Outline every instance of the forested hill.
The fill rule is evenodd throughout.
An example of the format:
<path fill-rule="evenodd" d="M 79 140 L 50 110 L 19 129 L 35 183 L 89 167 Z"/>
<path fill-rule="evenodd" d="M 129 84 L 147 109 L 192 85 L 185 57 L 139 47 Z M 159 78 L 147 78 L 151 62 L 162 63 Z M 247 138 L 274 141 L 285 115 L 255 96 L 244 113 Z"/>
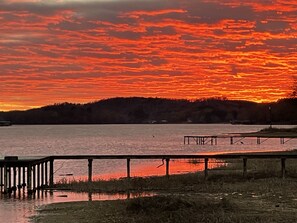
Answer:
<path fill-rule="evenodd" d="M 273 103 L 262 104 L 245 101 L 214 99 L 209 99 L 193 101 L 183 100 L 152 98 L 148 98 L 132 97 L 130 98 L 114 98 L 86 104 L 78 104 L 64 103 L 23 111 L 0 112 L 0 121 L 5 120 L 10 121 L 14 124 L 107 124 L 150 123 L 228 123 L 233 120 L 236 123 L 266 124 L 270 123 L 270 116 L 274 124 L 297 124 L 297 99 L 283 99 Z M 268 108 L 271 107 L 271 115 Z"/>

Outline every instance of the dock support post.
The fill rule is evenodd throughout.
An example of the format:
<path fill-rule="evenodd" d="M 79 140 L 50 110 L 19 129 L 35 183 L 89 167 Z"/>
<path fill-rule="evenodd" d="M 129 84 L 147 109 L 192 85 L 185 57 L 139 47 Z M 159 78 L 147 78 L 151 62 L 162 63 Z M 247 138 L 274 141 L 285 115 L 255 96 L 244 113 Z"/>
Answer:
<path fill-rule="evenodd" d="M 128 158 L 127 161 L 127 177 L 129 180 L 131 176 L 130 173 L 130 158 Z"/>
<path fill-rule="evenodd" d="M 230 144 L 233 145 L 233 137 L 230 137 Z"/>
<path fill-rule="evenodd" d="M 91 183 L 92 181 L 92 165 L 93 159 L 88 159 L 88 182 Z"/>
<path fill-rule="evenodd" d="M 45 165 L 45 185 L 47 188 L 48 184 L 48 163 L 46 160 Z"/>
<path fill-rule="evenodd" d="M 168 158 L 166 158 L 166 176 L 169 177 L 169 165 L 170 159 Z"/>
<path fill-rule="evenodd" d="M 261 138 L 259 137 L 257 137 L 257 143 L 258 145 L 261 144 Z"/>
<path fill-rule="evenodd" d="M 286 175 L 286 165 L 285 161 L 286 163 L 286 158 L 281 158 L 281 165 L 282 179 L 285 179 Z"/>
<path fill-rule="evenodd" d="M 22 186 L 21 181 L 21 176 L 22 170 L 21 172 L 21 167 L 18 167 L 18 182 L 17 186 L 18 190 L 20 190 Z"/>
<path fill-rule="evenodd" d="M 32 166 L 30 165 L 28 165 L 27 170 L 27 191 L 28 195 L 31 195 L 32 193 Z"/>
<path fill-rule="evenodd" d="M 8 187 L 8 170 L 6 165 L 4 165 L 4 189 L 3 193 L 5 194 L 9 191 L 7 191 Z"/>
<path fill-rule="evenodd" d="M 54 185 L 54 160 L 52 159 L 50 159 L 50 177 L 49 175 L 50 180 L 49 178 L 50 182 L 49 185 L 51 189 Z"/>
<path fill-rule="evenodd" d="M 3 167 L 1 167 L 0 170 L 0 185 L 2 189 L 3 186 Z"/>
<path fill-rule="evenodd" d="M 40 187 L 40 164 L 37 164 L 37 188 L 39 191 Z"/>
<path fill-rule="evenodd" d="M 243 158 L 243 177 L 246 178 L 247 176 L 247 158 Z"/>
<path fill-rule="evenodd" d="M 40 186 L 43 191 L 44 185 L 44 166 L 45 162 L 42 162 L 41 165 L 41 182 Z"/>
<path fill-rule="evenodd" d="M 22 174 L 23 179 L 23 183 L 21 184 L 23 188 L 24 189 L 26 185 L 26 176 L 25 175 L 26 171 L 24 166 L 23 169 L 23 176 Z M 27 171 L 28 171 L 28 170 L 27 169 Z"/>
<path fill-rule="evenodd" d="M 17 187 L 17 174 L 16 167 L 13 167 L 13 186 L 12 187 L 13 191 L 16 191 Z"/>
<path fill-rule="evenodd" d="M 204 159 L 204 165 L 205 163 L 204 167 L 205 165 L 204 172 L 204 176 L 207 181 L 208 175 L 208 163 L 209 159 L 207 158 Z"/>
<path fill-rule="evenodd" d="M 8 187 L 10 191 L 12 183 L 11 180 L 12 182 L 11 175 L 11 167 L 8 167 Z"/>
<path fill-rule="evenodd" d="M 36 167 L 37 166 L 33 165 L 33 177 L 32 175 L 33 181 L 33 186 L 32 184 L 33 188 L 33 191 L 37 190 L 36 189 Z"/>

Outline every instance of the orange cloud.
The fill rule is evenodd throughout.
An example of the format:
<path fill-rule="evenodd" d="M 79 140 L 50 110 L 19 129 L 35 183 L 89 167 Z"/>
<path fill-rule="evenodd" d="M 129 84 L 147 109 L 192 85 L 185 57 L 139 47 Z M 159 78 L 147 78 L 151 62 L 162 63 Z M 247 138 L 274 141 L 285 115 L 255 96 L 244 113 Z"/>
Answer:
<path fill-rule="evenodd" d="M 0 110 L 25 109 L 60 102 L 86 102 L 115 96 L 145 96 L 194 99 L 208 97 L 225 96 L 231 99 L 242 99 L 256 101 L 273 101 L 286 96 L 290 91 L 292 76 L 296 75 L 297 60 L 296 19 L 297 4 L 294 0 L 269 2 L 252 0 L 246 1 L 193 0 L 147 1 L 140 3 L 136 0 L 96 1 L 58 1 L 50 4 L 45 1 L 16 1 L 0 1 L 0 34 Z"/>

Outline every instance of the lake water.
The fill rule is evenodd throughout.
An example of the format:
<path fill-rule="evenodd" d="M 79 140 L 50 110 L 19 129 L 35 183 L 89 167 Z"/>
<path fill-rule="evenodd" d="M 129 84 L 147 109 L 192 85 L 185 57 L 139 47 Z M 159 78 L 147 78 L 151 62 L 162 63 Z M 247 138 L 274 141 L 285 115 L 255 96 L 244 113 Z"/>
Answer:
<path fill-rule="evenodd" d="M 209 124 L 205 125 L 192 124 L 164 125 L 157 125 L 46 125 L 26 126 L 18 125 L 0 128 L 0 156 L 15 155 L 19 156 L 50 155 L 74 155 L 93 154 L 100 155 L 137 154 L 198 154 L 226 152 L 263 151 L 271 151 L 290 150 L 296 148 L 296 140 L 291 140 L 282 145 L 280 144 L 279 139 L 270 139 L 257 146 L 255 139 L 244 139 L 233 145 L 226 139 L 218 139 L 218 145 L 183 145 L 183 135 L 214 135 L 226 133 L 245 132 L 257 131 L 269 126 L 250 125 Z M 33 214 L 35 209 L 42 205 L 55 202 L 78 200 L 89 200 L 88 194 L 77 194 L 71 193 L 67 194 L 67 198 L 58 196 L 60 192 L 54 192 L 54 194 L 33 199 L 21 198 L 2 198 L 0 201 L 0 218 L 12 223 L 24 223 L 28 221 L 27 217 Z M 55 161 L 55 181 L 63 180 L 84 179 L 87 175 L 87 161 Z M 113 178 L 124 177 L 126 173 L 126 162 L 109 160 L 105 161 L 94 160 L 93 165 L 93 170 L 95 177 L 104 179 Z M 163 175 L 165 172 L 164 166 L 158 167 L 162 164 L 161 160 L 145 161 L 131 160 L 131 176 L 156 175 Z M 170 173 L 180 173 L 198 170 L 199 166 L 191 164 L 187 161 L 173 161 L 170 164 Z M 96 195 L 94 199 L 116 199 L 122 197 L 104 197 L 104 195 Z M 71 174 L 71 177 L 65 177 L 66 174 Z M 292 126 L 280 126 L 284 128 Z"/>

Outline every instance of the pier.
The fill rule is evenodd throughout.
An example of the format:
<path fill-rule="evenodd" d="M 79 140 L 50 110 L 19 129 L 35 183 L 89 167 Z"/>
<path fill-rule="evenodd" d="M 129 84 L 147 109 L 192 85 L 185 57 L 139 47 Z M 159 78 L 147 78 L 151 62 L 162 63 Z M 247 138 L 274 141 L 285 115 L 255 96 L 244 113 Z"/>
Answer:
<path fill-rule="evenodd" d="M 189 145 L 193 142 L 197 145 L 217 145 L 218 141 L 218 139 L 229 139 L 230 145 L 233 145 L 239 143 L 243 143 L 242 141 L 246 138 L 251 138 L 256 139 L 256 144 L 260 145 L 261 144 L 270 139 L 279 139 L 280 143 L 280 144 L 284 144 L 293 139 L 297 139 L 297 136 L 292 136 L 282 135 L 276 136 L 270 135 L 264 136 L 266 135 L 261 135 L 241 134 L 230 134 L 226 135 L 219 135 L 203 136 L 199 135 L 195 136 L 194 135 L 190 136 L 184 136 L 184 144 L 188 144 Z"/>
<path fill-rule="evenodd" d="M 201 160 L 204 164 L 204 176 L 206 180 L 209 175 L 209 165 L 210 160 L 226 160 L 230 159 L 242 161 L 242 171 L 243 177 L 247 177 L 247 172 L 248 160 L 255 159 L 271 159 L 276 161 L 280 161 L 281 172 L 280 174 L 283 179 L 286 175 L 286 159 L 297 159 L 297 154 L 283 153 L 276 154 L 274 153 L 241 153 L 239 154 L 227 154 L 205 155 L 66 155 L 58 156 L 36 157 L 21 157 L 11 156 L 0 159 L 0 176 L 1 192 L 4 194 L 10 194 L 15 193 L 18 191 L 31 195 L 36 192 L 53 188 L 54 184 L 54 161 L 59 160 L 86 160 L 86 165 L 88 165 L 88 181 L 92 183 L 93 177 L 93 160 L 104 160 L 108 159 L 117 160 L 126 160 L 127 179 L 131 178 L 131 160 L 160 160 L 165 161 L 165 174 L 168 178 L 170 175 L 170 160 L 186 159 L 190 160 L 192 159 Z"/>
<path fill-rule="evenodd" d="M 52 175 L 53 177 L 53 162 L 50 157 L 25 157 L 12 156 L 8 156 L 0 158 L 0 180 L 1 192 L 4 194 L 9 194 L 17 192 L 25 191 L 29 194 L 32 194 L 38 190 L 42 190 L 48 187 L 48 183 L 49 180 L 53 182 Z"/>

